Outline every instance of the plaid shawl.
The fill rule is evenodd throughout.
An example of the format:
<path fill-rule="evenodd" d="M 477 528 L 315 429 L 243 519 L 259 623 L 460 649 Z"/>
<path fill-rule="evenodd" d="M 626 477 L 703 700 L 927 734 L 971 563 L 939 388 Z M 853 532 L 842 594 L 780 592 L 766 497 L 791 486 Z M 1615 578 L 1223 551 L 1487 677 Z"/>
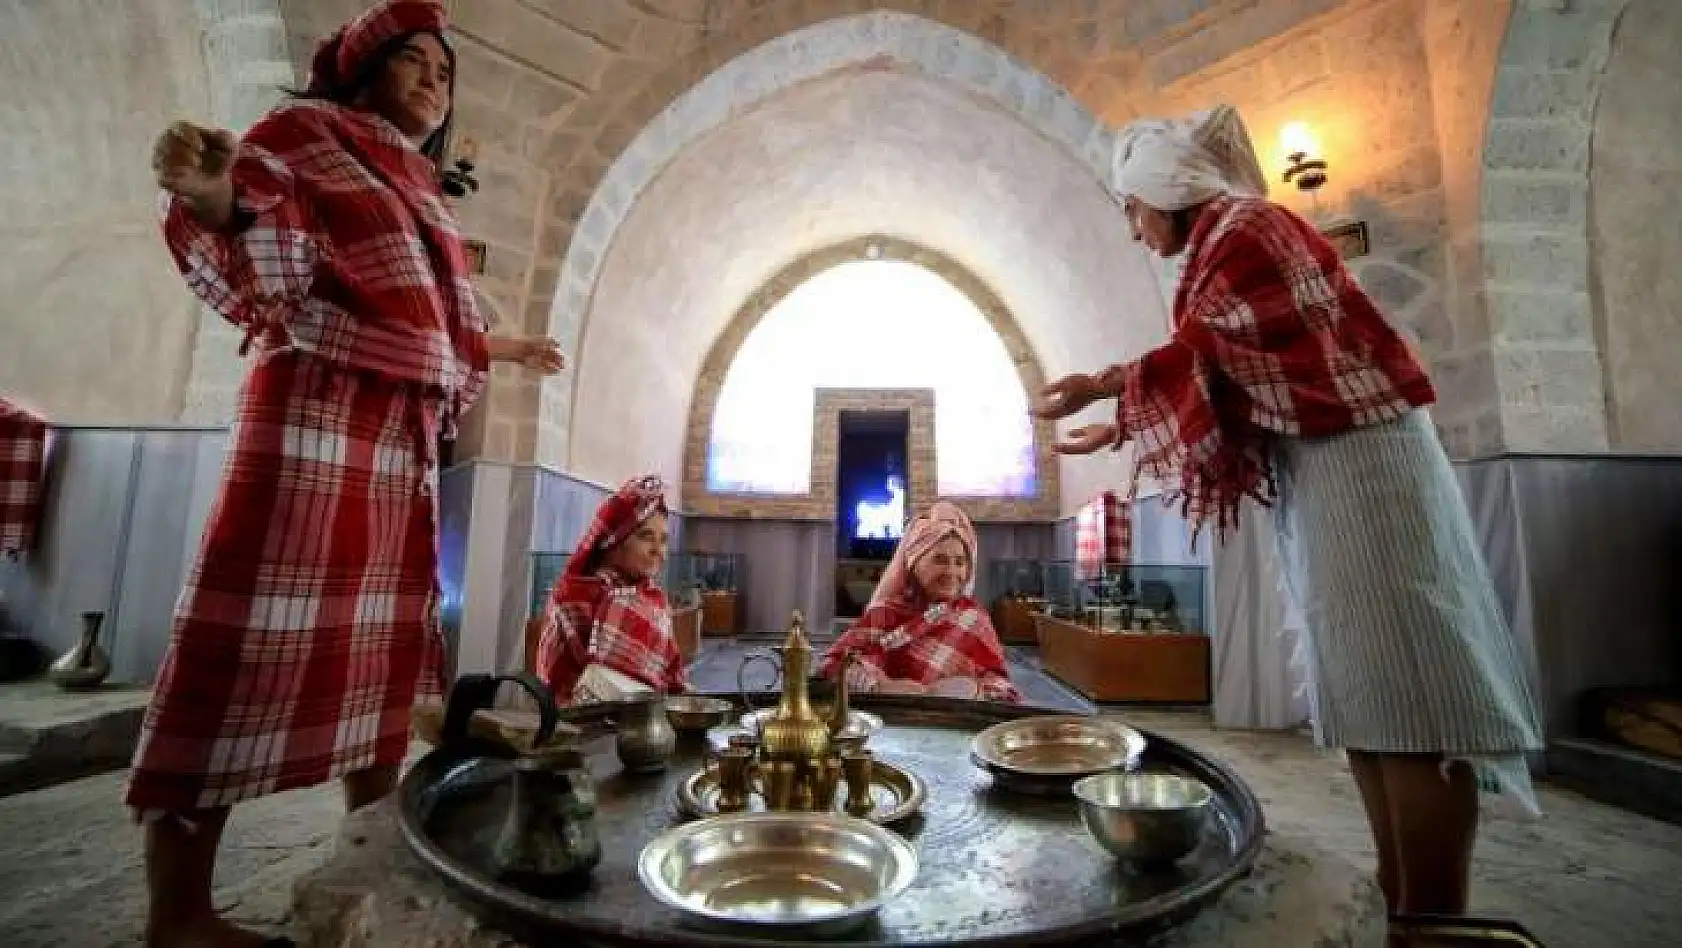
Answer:
<path fill-rule="evenodd" d="M 848 687 L 864 694 L 876 690 L 885 679 L 908 680 L 928 686 L 948 677 L 976 680 L 982 699 L 1018 703 L 1022 697 L 1009 679 L 1004 652 L 987 612 L 970 596 L 930 604 L 918 594 L 909 593 L 894 601 L 875 603 L 826 652 L 819 673 L 832 679 L 838 672 L 844 655 L 850 651 L 856 658 L 848 674 Z"/>
<path fill-rule="evenodd" d="M 664 485 L 658 477 L 647 476 L 630 480 L 603 502 L 552 589 L 545 611 L 538 648 L 537 672 L 562 701 L 569 701 L 580 677 L 590 664 L 600 664 L 666 693 L 688 690 L 685 665 L 672 632 L 667 602 L 654 577 L 631 579 L 602 564 L 603 556 L 655 513 L 665 514 Z"/>
<path fill-rule="evenodd" d="M 1238 507 L 1246 495 L 1268 504 L 1274 495 L 1268 443 L 1272 436 L 1324 436 L 1388 421 L 1435 400 L 1434 390 L 1418 359 L 1346 270 L 1336 250 L 1309 224 L 1288 210 L 1262 199 L 1224 196 L 1212 200 L 1188 240 L 1185 270 L 1175 299 L 1173 340 L 1133 362 L 1109 370 L 1121 376 L 1117 425 L 1122 439 L 1137 442 L 1134 485 L 1143 474 L 1163 481 L 1196 532 L 1213 516 L 1221 533 L 1235 526 Z"/>
<path fill-rule="evenodd" d="M 237 225 L 220 232 L 204 228 L 176 198 L 164 196 L 164 235 L 189 288 L 203 302 L 246 333 L 242 354 L 256 340 L 266 347 L 299 349 L 351 368 L 371 370 L 394 379 L 435 386 L 448 394 L 446 426 L 471 405 L 487 382 L 486 323 L 476 308 L 457 222 L 442 197 L 436 168 L 393 125 L 375 114 L 320 100 L 294 100 L 266 114 L 241 140 L 233 167 Z"/>
<path fill-rule="evenodd" d="M 31 548 L 39 518 L 46 442 L 48 427 L 45 418 L 0 397 L 0 556 L 17 557 Z"/>

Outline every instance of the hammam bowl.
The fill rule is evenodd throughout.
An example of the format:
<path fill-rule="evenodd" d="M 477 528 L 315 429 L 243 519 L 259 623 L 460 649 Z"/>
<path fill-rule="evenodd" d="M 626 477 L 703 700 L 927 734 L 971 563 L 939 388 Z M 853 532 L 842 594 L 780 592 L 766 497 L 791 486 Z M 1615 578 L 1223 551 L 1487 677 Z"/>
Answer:
<path fill-rule="evenodd" d="M 850 933 L 876 916 L 883 905 L 913 884 L 919 866 L 916 852 L 903 838 L 870 822 L 838 814 L 769 812 L 728 814 L 681 826 L 658 836 L 643 849 L 637 865 L 639 881 L 654 898 L 683 915 L 690 922 L 710 929 L 792 938 L 831 938 Z"/>
<path fill-rule="evenodd" d="M 1201 842 L 1213 794 L 1208 786 L 1194 778 L 1164 773 L 1106 773 L 1084 778 L 1073 784 L 1072 792 L 1079 802 L 1082 822 L 1090 834 L 1110 853 L 1127 862 L 1150 865 L 1174 862 L 1192 852 Z"/>
<path fill-rule="evenodd" d="M 675 730 L 686 733 L 703 732 L 723 724 L 732 712 L 734 705 L 726 699 L 687 695 L 670 696 L 665 699 L 665 707 L 669 722 Z"/>
<path fill-rule="evenodd" d="M 1118 722 L 1090 716 L 1042 715 L 1002 722 L 978 733 L 971 743 L 971 761 L 992 775 L 995 783 L 1008 790 L 1057 796 L 1069 792 L 1074 782 L 1090 775 L 1136 767 L 1145 749 L 1145 735 Z"/>

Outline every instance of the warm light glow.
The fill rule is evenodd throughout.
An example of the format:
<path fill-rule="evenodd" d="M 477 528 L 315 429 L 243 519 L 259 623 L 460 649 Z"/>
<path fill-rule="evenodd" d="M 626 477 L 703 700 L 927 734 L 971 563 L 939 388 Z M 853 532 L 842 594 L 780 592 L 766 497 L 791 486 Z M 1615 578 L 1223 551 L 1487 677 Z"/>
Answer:
<path fill-rule="evenodd" d="M 744 341 L 722 385 L 713 420 L 706 474 L 708 490 L 729 493 L 801 494 L 809 492 L 815 388 L 921 388 L 934 390 L 937 490 L 945 496 L 1032 496 L 1035 491 L 1035 458 L 1028 400 L 1015 366 L 999 337 L 968 297 L 932 271 L 900 260 L 859 260 L 836 266 L 808 280 L 771 309 Z"/>
<path fill-rule="evenodd" d="M 1281 131 L 1281 139 L 1282 151 L 1286 156 L 1301 155 L 1307 158 L 1316 158 L 1321 157 L 1318 143 L 1310 127 L 1304 122 L 1297 121 L 1286 124 Z"/>

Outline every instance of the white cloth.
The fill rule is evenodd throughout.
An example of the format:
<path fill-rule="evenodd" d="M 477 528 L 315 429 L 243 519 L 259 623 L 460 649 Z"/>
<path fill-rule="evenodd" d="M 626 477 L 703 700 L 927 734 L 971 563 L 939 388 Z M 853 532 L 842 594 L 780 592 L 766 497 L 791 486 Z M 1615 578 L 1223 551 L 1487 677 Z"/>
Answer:
<path fill-rule="evenodd" d="M 606 702 L 652 695 L 654 691 L 642 683 L 603 665 L 594 663 L 584 670 L 574 688 L 573 705 Z"/>
<path fill-rule="evenodd" d="M 1214 620 L 1212 642 L 1213 716 L 1217 728 L 1287 730 L 1310 723 L 1308 670 L 1301 616 L 1289 594 L 1276 546 L 1271 514 L 1248 502 L 1241 508 L 1239 530 L 1212 549 L 1211 565 Z"/>
<path fill-rule="evenodd" d="M 1147 119 L 1132 123 L 1118 134 L 1114 156 L 1114 189 L 1124 197 L 1133 196 L 1153 208 L 1171 212 L 1198 205 L 1224 193 L 1266 197 L 1267 183 L 1255 154 L 1253 143 L 1237 110 L 1224 104 L 1175 120 Z"/>

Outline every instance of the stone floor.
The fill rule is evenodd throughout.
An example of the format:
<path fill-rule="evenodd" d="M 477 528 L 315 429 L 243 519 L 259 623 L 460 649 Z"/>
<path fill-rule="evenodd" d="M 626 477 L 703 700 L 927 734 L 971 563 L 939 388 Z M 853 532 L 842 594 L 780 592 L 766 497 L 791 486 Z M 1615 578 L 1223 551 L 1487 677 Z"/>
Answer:
<path fill-rule="evenodd" d="M 1571 792 L 1541 788 L 1545 817 L 1535 821 L 1491 808 L 1479 839 L 1473 909 L 1481 913 L 1520 919 L 1550 948 L 1660 948 L 1682 944 L 1682 828 L 1595 803 Z M 7 947 L 137 945 L 143 894 L 140 836 L 119 805 L 123 774 L 113 773 L 0 799 L 0 944 Z M 1132 723 L 1185 741 L 1227 762 L 1249 781 L 1263 801 L 1270 827 L 1310 835 L 1322 845 L 1369 865 L 1372 857 L 1356 791 L 1339 755 L 1318 750 L 1301 735 L 1215 731 L 1199 712 L 1120 711 Z M 340 813 L 339 793 L 332 787 L 279 795 L 239 808 L 231 822 L 218 878 L 217 901 L 235 917 L 277 929 L 287 923 L 291 880 L 324 860 Z M 1061 707 L 1080 700 L 1018 655 L 1013 672 L 1034 696 Z M 717 651 L 697 666 L 707 676 L 735 676 L 729 655 Z"/>

